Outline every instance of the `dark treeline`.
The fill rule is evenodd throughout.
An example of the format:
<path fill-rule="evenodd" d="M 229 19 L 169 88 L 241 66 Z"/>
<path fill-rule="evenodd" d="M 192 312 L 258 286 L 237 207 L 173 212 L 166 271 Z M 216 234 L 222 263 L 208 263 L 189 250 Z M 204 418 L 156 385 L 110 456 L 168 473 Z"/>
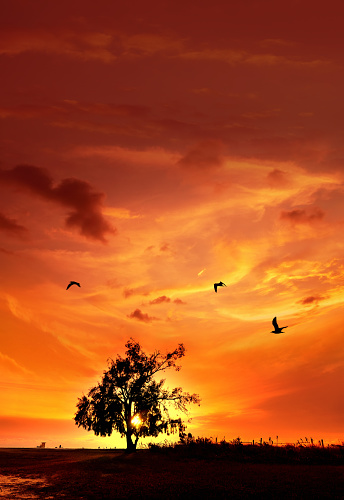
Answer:
<path fill-rule="evenodd" d="M 223 440 L 218 442 L 210 438 L 195 438 L 189 434 L 180 442 L 173 444 L 149 444 L 148 447 L 151 452 L 169 454 L 175 458 L 222 459 L 230 460 L 238 462 L 251 463 L 311 464 L 344 465 L 344 443 L 326 446 L 310 444 L 306 445 L 301 443 L 295 444 L 274 445 L 267 442 L 252 444 L 243 443 L 240 438 L 229 441 Z"/>

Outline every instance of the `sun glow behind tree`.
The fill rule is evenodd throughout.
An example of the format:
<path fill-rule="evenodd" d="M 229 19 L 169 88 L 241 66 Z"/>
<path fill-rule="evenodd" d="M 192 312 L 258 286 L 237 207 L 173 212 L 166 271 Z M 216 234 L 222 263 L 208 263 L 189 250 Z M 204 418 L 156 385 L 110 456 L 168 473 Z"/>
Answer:
<path fill-rule="evenodd" d="M 139 427 L 142 423 L 142 421 L 139 415 L 140 414 L 135 414 L 131 421 L 131 422 L 135 427 Z"/>

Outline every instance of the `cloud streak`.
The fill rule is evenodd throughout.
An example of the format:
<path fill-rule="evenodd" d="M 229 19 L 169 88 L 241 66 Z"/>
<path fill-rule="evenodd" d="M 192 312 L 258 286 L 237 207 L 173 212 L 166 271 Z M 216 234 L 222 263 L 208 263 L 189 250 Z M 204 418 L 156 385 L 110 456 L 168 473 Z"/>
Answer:
<path fill-rule="evenodd" d="M 222 43 L 214 43 L 212 47 L 195 48 L 191 46 L 187 39 L 175 33 L 171 35 L 152 33 L 142 30 L 131 36 L 121 30 L 106 29 L 106 32 L 101 32 L 79 28 L 78 32 L 66 29 L 61 26 L 48 31 L 37 27 L 33 30 L 28 28 L 12 30 L 8 29 L 4 30 L 0 42 L 0 54 L 13 56 L 25 53 L 39 53 L 63 56 L 84 61 L 98 61 L 108 64 L 121 60 L 131 60 L 143 58 L 161 57 L 169 59 L 177 59 L 204 62 L 219 62 L 234 66 L 242 65 L 270 67 L 275 66 L 300 67 L 319 67 L 329 62 L 325 59 L 297 55 L 292 51 L 288 54 L 284 52 L 286 48 L 293 49 L 293 44 L 279 43 L 265 43 L 263 51 L 252 50 L 242 47 L 233 47 L 232 43 L 224 47 Z"/>
<path fill-rule="evenodd" d="M 87 182 L 76 178 L 70 178 L 62 179 L 59 183 L 54 185 L 53 179 L 47 169 L 42 168 L 30 165 L 19 165 L 9 170 L 0 170 L 0 183 L 21 187 L 45 199 L 67 208 L 70 210 L 65 220 L 66 226 L 72 228 L 77 228 L 80 234 L 89 239 L 106 242 L 105 235 L 114 233 L 115 229 L 110 224 L 102 215 L 102 208 L 105 195 L 94 190 L 92 186 Z M 8 226 L 12 224 L 7 221 Z M 17 232 L 21 230 L 17 228 Z"/>
<path fill-rule="evenodd" d="M 28 52 L 32 52 L 59 55 L 61 55 L 86 61 L 93 60 L 99 60 L 105 63 L 109 63 L 114 61 L 116 57 L 108 47 L 112 40 L 112 36 L 104 33 L 92 32 L 76 33 L 61 29 L 48 32 L 39 28 L 33 31 L 26 29 L 22 30 L 4 31 L 0 41 L 0 54 L 12 56 Z"/>

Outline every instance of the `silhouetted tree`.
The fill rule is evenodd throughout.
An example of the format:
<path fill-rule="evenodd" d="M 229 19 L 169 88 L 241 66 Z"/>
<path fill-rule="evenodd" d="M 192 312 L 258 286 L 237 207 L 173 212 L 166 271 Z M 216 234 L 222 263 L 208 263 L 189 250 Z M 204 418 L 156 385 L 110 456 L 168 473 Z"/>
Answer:
<path fill-rule="evenodd" d="M 143 354 L 140 344 L 131 338 L 125 345 L 127 349 L 125 359 L 118 355 L 115 361 L 109 358 L 108 362 L 109 368 L 104 372 L 101 383 L 89 390 L 88 395 L 78 399 L 77 405 L 78 409 L 74 417 L 76 425 L 81 426 L 89 431 L 91 430 L 97 435 L 110 436 L 114 430 L 118 431 L 122 437 L 126 436 L 127 452 L 136 450 L 138 438 L 148 436 L 157 436 L 162 432 L 170 433 L 177 430 L 181 433 L 185 432 L 185 427 L 181 419 L 171 419 L 167 408 L 172 404 L 174 408 L 187 414 L 187 405 L 193 403 L 200 403 L 199 395 L 182 392 L 182 388 L 178 387 L 171 391 L 163 388 L 165 380 L 156 381 L 153 376 L 160 372 L 172 367 L 179 372 L 180 368 L 175 362 L 185 354 L 184 344 L 179 344 L 175 350 L 164 355 L 157 351 L 150 355 Z"/>

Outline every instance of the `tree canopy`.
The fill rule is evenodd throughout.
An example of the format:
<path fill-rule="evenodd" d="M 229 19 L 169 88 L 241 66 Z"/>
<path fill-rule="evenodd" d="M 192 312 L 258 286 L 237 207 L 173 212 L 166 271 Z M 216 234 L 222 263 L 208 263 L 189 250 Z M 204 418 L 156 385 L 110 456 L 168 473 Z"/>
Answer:
<path fill-rule="evenodd" d="M 177 387 L 171 390 L 164 388 L 165 379 L 157 381 L 154 376 L 158 373 L 170 368 L 179 371 L 181 367 L 176 364 L 178 359 L 182 358 L 185 354 L 184 344 L 179 344 L 176 349 L 163 355 L 158 351 L 148 355 L 143 352 L 139 343 L 130 338 L 125 345 L 127 349 L 125 359 L 118 355 L 115 362 L 112 358 L 108 360 L 108 370 L 104 371 L 102 379 L 97 385 L 89 390 L 88 395 L 78 399 L 77 411 L 74 417 L 75 424 L 102 436 L 110 436 L 114 430 L 118 431 L 122 437 L 126 436 L 127 451 L 135 451 L 139 438 L 149 436 L 156 437 L 162 432 L 170 433 L 178 430 L 181 434 L 186 429 L 181 418 L 171 418 L 169 412 L 171 406 L 185 414 L 189 413 L 187 408 L 190 403 L 200 403 L 199 395 L 183 392 L 181 387 Z"/>

